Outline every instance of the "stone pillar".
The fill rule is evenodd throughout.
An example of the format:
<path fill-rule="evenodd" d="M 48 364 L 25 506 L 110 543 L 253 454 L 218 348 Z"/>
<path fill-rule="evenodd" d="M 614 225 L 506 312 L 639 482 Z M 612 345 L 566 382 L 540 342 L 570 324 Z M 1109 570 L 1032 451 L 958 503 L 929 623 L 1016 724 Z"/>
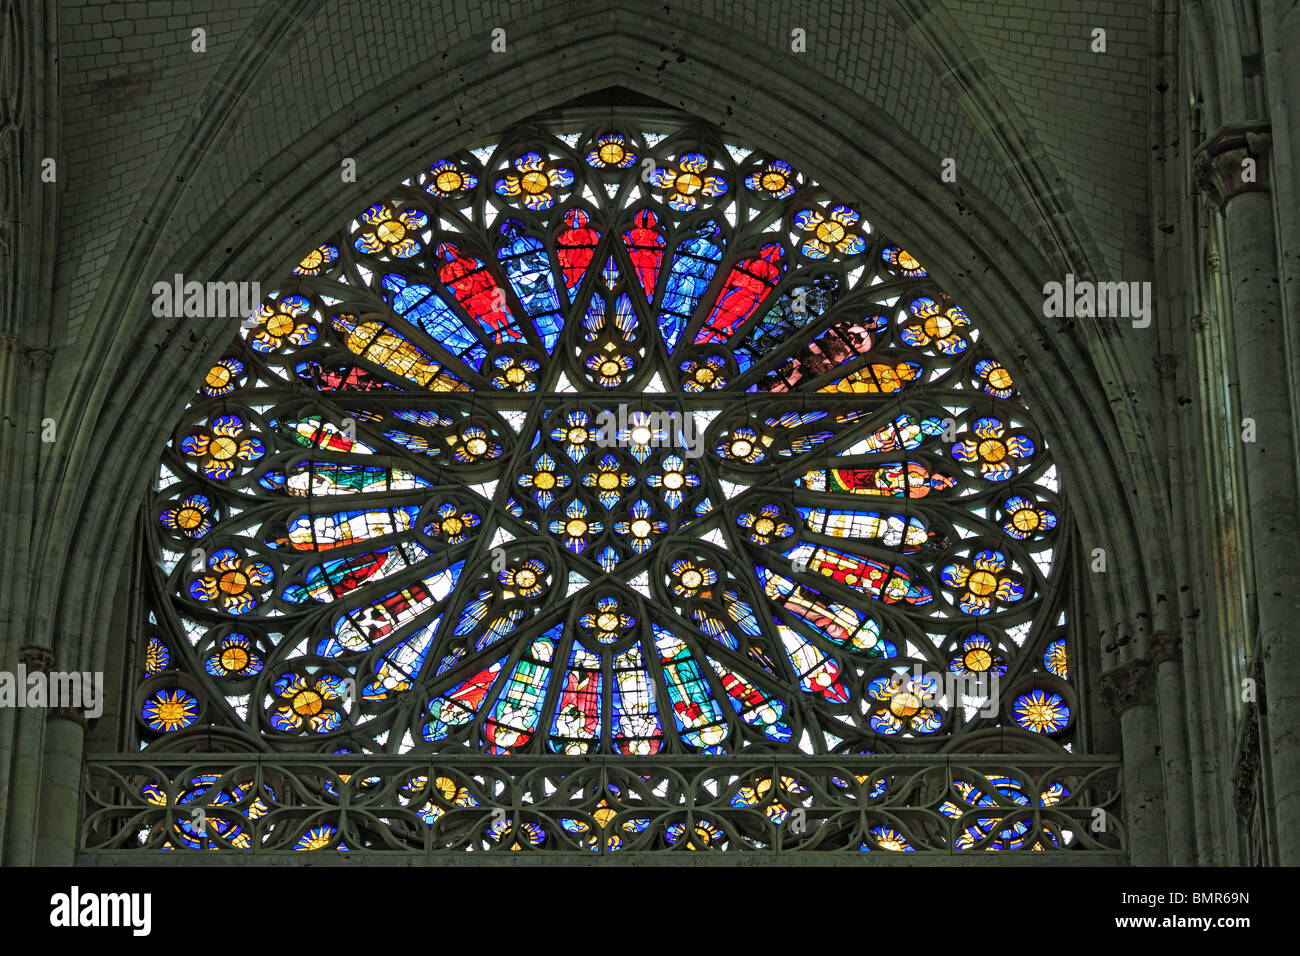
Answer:
<path fill-rule="evenodd" d="M 60 708 L 50 712 L 45 733 L 39 815 L 35 853 L 36 865 L 71 866 L 75 857 L 79 819 L 79 804 L 85 725 L 83 713 L 67 708 Z"/>
<path fill-rule="evenodd" d="M 1260 715 L 1273 791 L 1266 801 L 1278 821 L 1278 864 L 1300 866 L 1300 751 L 1300 689 L 1294 676 L 1300 672 L 1300 642 L 1294 638 L 1300 617 L 1300 531 L 1295 524 L 1300 508 L 1288 367 L 1280 294 L 1272 206 L 1267 189 L 1269 136 L 1266 125 L 1226 126 L 1196 154 L 1198 183 L 1210 192 L 1226 220 L 1227 262 L 1233 305 L 1232 323 L 1239 379 L 1240 419 L 1254 423 L 1254 441 L 1243 441 L 1242 428 L 1222 440 L 1242 442 L 1254 576 L 1257 632 L 1249 642 L 1252 657 L 1260 660 L 1269 693 L 1266 712 Z M 1254 160 L 1253 182 L 1245 178 L 1247 160 Z"/>
<path fill-rule="evenodd" d="M 34 857 L 42 758 L 41 746 L 48 709 L 23 707 L 17 711 L 15 742 L 11 770 L 4 860 L 7 866 L 23 866 L 32 864 Z M 53 662 L 52 651 L 41 646 L 29 645 L 20 649 L 19 658 L 27 673 L 43 672 L 48 674 Z M 27 687 L 19 687 L 18 692 L 25 695 Z"/>
<path fill-rule="evenodd" d="M 1275 208 L 1279 221 L 1282 294 L 1291 323 L 1289 363 L 1292 373 L 1291 388 L 1294 408 L 1300 408 L 1300 331 L 1294 327 L 1300 318 L 1300 208 L 1294 198 L 1300 190 L 1300 59 L 1294 55 L 1300 47 L 1300 4 L 1294 0 L 1260 0 L 1261 29 L 1270 111 L 1279 140 L 1279 149 L 1273 165 L 1277 189 Z M 1282 149 L 1288 150 L 1285 158 L 1280 155 Z"/>
<path fill-rule="evenodd" d="M 1130 862 L 1135 866 L 1163 866 L 1169 863 L 1163 776 L 1160 757 L 1160 731 L 1155 702 L 1155 679 L 1148 660 L 1137 657 L 1101 676 L 1100 689 L 1105 704 L 1119 717 L 1122 737 L 1122 817 L 1126 830 L 1126 841 Z"/>
<path fill-rule="evenodd" d="M 1177 866 L 1193 865 L 1196 861 L 1196 843 L 1194 835 L 1199 821 L 1195 819 L 1190 798 L 1189 760 L 1185 731 L 1187 695 L 1183 685 L 1181 666 L 1181 636 L 1178 632 L 1165 630 L 1152 633 L 1149 643 L 1151 664 L 1156 678 L 1156 698 L 1160 732 L 1169 852 L 1169 864 Z"/>

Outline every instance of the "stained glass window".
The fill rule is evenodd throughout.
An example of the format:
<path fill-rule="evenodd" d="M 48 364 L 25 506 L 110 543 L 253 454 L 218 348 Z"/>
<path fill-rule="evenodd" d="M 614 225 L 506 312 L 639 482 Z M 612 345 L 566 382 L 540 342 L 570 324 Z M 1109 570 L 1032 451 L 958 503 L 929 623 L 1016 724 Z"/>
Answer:
<path fill-rule="evenodd" d="M 961 736 L 996 727 L 1069 745 L 1078 717 L 1062 595 L 1064 507 L 1047 443 L 997 352 L 998 316 L 969 313 L 901 237 L 882 237 L 866 206 L 826 192 L 793 161 L 729 142 L 710 127 L 660 120 L 654 129 L 603 121 L 590 127 L 520 127 L 491 145 L 437 158 L 365 205 L 335 234 L 303 250 L 300 263 L 247 319 L 182 412 L 158 470 L 149 541 L 159 599 L 143 642 L 135 713 L 142 746 L 205 723 L 236 729 L 284 751 L 635 754 L 776 752 L 889 753 L 944 749 Z M 903 836 L 880 831 L 879 846 L 907 850 Z M 676 839 L 709 841 L 704 822 Z"/>

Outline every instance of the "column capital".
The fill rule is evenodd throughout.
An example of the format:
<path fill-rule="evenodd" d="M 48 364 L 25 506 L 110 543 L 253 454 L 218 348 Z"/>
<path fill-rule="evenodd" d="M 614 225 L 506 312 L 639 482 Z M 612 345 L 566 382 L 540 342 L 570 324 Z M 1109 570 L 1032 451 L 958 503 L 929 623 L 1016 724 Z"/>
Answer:
<path fill-rule="evenodd" d="M 1220 211 L 1224 211 L 1231 200 L 1247 192 L 1268 192 L 1268 155 L 1271 144 L 1270 126 L 1266 121 L 1224 125 L 1193 152 L 1195 184 L 1210 196 Z M 1254 160 L 1253 167 L 1245 163 L 1247 159 Z"/>
<path fill-rule="evenodd" d="M 52 364 L 53 354 L 51 350 L 43 348 L 30 348 L 25 350 L 25 355 L 29 369 L 33 371 L 48 371 Z"/>
<path fill-rule="evenodd" d="M 58 707 L 51 710 L 47 719 L 49 720 L 60 719 L 71 721 L 79 726 L 84 733 L 87 730 L 89 721 L 83 710 L 70 707 Z"/>
<path fill-rule="evenodd" d="M 1108 708 L 1118 716 L 1135 706 L 1155 704 L 1155 681 L 1150 662 L 1147 658 L 1135 658 L 1101 675 L 1099 687 L 1103 701 Z"/>
<path fill-rule="evenodd" d="M 1182 634 L 1174 630 L 1155 631 L 1149 638 L 1149 655 L 1153 668 L 1157 668 L 1166 661 L 1177 661 L 1181 659 Z"/>
<path fill-rule="evenodd" d="M 48 672 L 54 663 L 54 656 L 52 650 L 40 645 L 25 645 L 19 649 L 19 659 L 28 672 Z"/>

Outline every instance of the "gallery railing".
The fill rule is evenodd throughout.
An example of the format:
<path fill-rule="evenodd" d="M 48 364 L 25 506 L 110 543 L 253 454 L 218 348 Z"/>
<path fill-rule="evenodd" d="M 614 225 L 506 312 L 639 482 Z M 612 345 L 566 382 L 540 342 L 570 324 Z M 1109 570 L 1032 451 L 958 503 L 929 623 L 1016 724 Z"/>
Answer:
<path fill-rule="evenodd" d="M 466 862 L 486 861 L 484 854 L 515 851 L 511 858 L 604 857 L 627 859 L 649 853 L 741 861 L 762 853 L 798 862 L 903 862 L 906 854 L 973 862 L 1068 858 L 1078 863 L 1125 863 L 1118 758 L 1027 755 L 530 757 L 293 755 L 193 753 L 88 756 L 83 783 L 78 862 L 92 863 L 205 860 L 264 862 L 303 851 L 342 861 L 343 854 L 459 856 Z"/>

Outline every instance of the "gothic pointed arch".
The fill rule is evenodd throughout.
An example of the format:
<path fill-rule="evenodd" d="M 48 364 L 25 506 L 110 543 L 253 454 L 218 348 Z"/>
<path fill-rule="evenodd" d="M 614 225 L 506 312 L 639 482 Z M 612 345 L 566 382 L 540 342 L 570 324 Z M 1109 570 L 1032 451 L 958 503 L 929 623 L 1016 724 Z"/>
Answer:
<path fill-rule="evenodd" d="M 1069 668 L 1056 591 L 1062 501 L 1049 452 L 1011 378 L 973 320 L 904 247 L 874 232 L 868 212 L 836 201 L 784 160 L 729 143 L 707 126 L 660 121 L 654 129 L 607 120 L 568 131 L 526 125 L 496 143 L 437 160 L 378 199 L 338 233 L 309 250 L 291 276 L 258 306 L 182 415 L 160 470 L 152 534 L 163 595 L 150 682 L 173 670 L 192 673 L 189 687 L 143 694 L 143 736 L 234 719 L 289 747 L 344 731 L 375 753 L 423 746 L 566 752 L 737 751 L 751 745 L 821 752 L 892 738 L 915 743 L 988 726 L 988 719 L 894 700 L 923 690 L 906 669 L 1036 680 L 1014 706 L 1019 727 L 1059 735 L 1071 725 Z"/>
<path fill-rule="evenodd" d="M 906 755 L 994 751 L 1066 755 L 1082 745 L 1068 508 L 1047 441 L 995 346 L 994 323 L 963 309 L 961 290 L 941 287 L 902 237 L 881 235 L 868 207 L 829 193 L 794 163 L 743 144 L 683 114 L 573 110 L 510 129 L 494 141 L 432 160 L 383 192 L 334 233 L 303 248 L 299 265 L 252 310 L 181 412 L 157 470 L 145 541 L 153 593 L 131 703 L 134 740 L 148 752 L 212 727 L 281 755 L 535 756 Z M 951 780 L 947 816 L 994 804 L 1052 806 L 1071 795 L 1062 780 Z M 1000 829 L 987 820 L 957 832 L 957 848 L 1063 845 L 1075 837 L 1063 826 Z M 905 850 L 935 838 L 892 821 L 860 834 L 864 849 Z M 771 778 L 736 791 L 742 804 L 772 806 Z M 340 833 L 307 830 L 300 850 L 340 844 Z M 252 783 L 224 781 L 230 802 L 251 800 Z M 168 846 L 207 840 L 181 821 Z M 453 781 L 448 807 L 478 800 Z M 782 776 L 778 789 L 789 799 L 808 785 Z M 656 839 L 691 840 L 678 821 Z M 521 822 L 511 840 L 546 841 Z M 217 784 L 188 782 L 191 802 Z M 192 292 L 177 288 L 170 306 L 184 309 Z"/>

